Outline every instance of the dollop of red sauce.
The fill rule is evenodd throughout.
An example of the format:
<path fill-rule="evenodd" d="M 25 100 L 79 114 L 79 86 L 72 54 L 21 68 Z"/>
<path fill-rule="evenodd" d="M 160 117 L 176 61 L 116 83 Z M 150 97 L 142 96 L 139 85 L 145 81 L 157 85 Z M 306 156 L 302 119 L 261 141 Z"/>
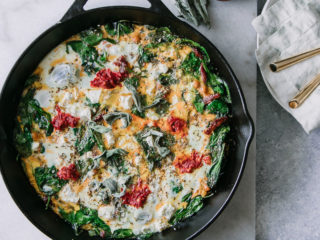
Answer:
<path fill-rule="evenodd" d="M 180 173 L 192 173 L 194 170 L 203 166 L 203 162 L 205 162 L 207 164 L 211 164 L 211 157 L 208 155 L 203 155 L 194 150 L 193 151 L 190 156 L 186 155 L 181 156 L 176 158 L 173 162 L 173 165 L 178 169 Z"/>
<path fill-rule="evenodd" d="M 171 131 L 177 133 L 175 132 L 180 132 L 184 130 L 184 129 L 187 125 L 186 121 L 180 118 L 172 116 L 169 116 L 167 120 L 169 125 L 170 125 L 170 127 Z"/>
<path fill-rule="evenodd" d="M 71 114 L 62 112 L 59 106 L 57 104 L 55 108 L 58 114 L 54 117 L 51 123 L 56 130 L 62 130 L 68 127 L 69 126 L 73 128 L 76 127 L 77 124 L 80 118 L 72 116 Z"/>
<path fill-rule="evenodd" d="M 106 89 L 112 89 L 116 87 L 117 86 L 122 86 L 121 83 L 127 75 L 125 74 L 121 74 L 121 72 L 114 72 L 109 69 L 101 69 L 96 75 L 96 77 L 90 82 L 90 86 L 92 87 L 96 87 Z"/>
<path fill-rule="evenodd" d="M 142 207 L 146 201 L 148 196 L 151 192 L 148 185 L 142 182 L 141 179 L 139 179 L 137 184 L 133 186 L 131 190 L 127 191 L 124 196 L 121 197 L 123 204 L 125 204 L 133 206 L 137 208 Z"/>
<path fill-rule="evenodd" d="M 205 134 L 210 135 L 214 130 L 220 126 L 229 119 L 227 118 L 229 117 L 222 117 L 218 119 L 213 120 L 215 121 L 210 122 L 209 127 L 206 129 L 204 131 Z"/>
<path fill-rule="evenodd" d="M 71 164 L 68 166 L 63 167 L 57 172 L 57 176 L 61 179 L 66 180 L 73 180 L 75 181 L 79 179 L 80 175 L 81 174 L 77 171 L 76 166 L 75 164 Z"/>

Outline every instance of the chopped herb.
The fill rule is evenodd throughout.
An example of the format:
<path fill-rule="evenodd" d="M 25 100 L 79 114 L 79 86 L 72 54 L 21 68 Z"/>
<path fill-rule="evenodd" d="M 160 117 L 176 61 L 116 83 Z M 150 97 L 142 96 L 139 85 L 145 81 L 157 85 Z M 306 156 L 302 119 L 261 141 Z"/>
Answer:
<path fill-rule="evenodd" d="M 116 120 L 120 119 L 124 119 L 124 126 L 121 127 L 123 128 L 127 128 L 130 124 L 132 120 L 132 118 L 130 114 L 124 112 L 120 112 L 114 111 L 116 112 L 111 112 L 104 115 L 103 117 L 106 122 L 111 126 Z"/>
<path fill-rule="evenodd" d="M 219 99 L 216 99 L 207 105 L 207 109 L 208 109 L 210 113 L 213 113 L 218 115 L 218 117 L 225 116 L 229 113 L 229 108 L 227 104 L 223 101 Z"/>

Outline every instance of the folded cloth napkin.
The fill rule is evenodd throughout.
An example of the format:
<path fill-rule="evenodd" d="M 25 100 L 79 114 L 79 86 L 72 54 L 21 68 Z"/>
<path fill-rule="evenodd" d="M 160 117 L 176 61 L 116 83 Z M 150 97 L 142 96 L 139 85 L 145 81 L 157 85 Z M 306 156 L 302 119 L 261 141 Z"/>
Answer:
<path fill-rule="evenodd" d="M 259 35 L 260 44 L 256 52 L 257 61 L 260 67 L 262 75 L 270 92 L 283 108 L 287 110 L 302 126 L 307 133 L 316 128 L 320 127 L 320 88 L 317 88 L 311 95 L 299 108 L 295 109 L 289 108 L 288 102 L 310 81 L 318 74 L 320 74 L 320 55 L 293 66 L 277 73 L 272 72 L 269 68 L 270 63 L 319 47 L 320 47 L 320 0 L 278 0 L 268 9 L 254 20 L 252 24 Z M 288 3 L 290 7 L 285 8 Z"/>

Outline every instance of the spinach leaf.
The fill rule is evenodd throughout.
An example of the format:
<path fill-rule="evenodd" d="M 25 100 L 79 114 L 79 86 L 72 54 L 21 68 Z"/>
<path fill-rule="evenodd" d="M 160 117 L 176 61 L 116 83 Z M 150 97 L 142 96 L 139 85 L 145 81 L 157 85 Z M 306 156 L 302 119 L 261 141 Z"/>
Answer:
<path fill-rule="evenodd" d="M 159 81 L 161 85 L 165 86 L 174 85 L 172 84 L 177 84 L 179 81 L 177 79 L 173 78 L 171 74 L 160 74 L 157 80 Z"/>
<path fill-rule="evenodd" d="M 190 52 L 181 64 L 180 68 L 182 69 L 185 74 L 188 74 L 193 76 L 197 78 L 199 78 L 200 72 L 201 59 L 196 56 L 194 52 Z"/>
<path fill-rule="evenodd" d="M 25 87 L 27 87 L 31 86 L 34 82 L 39 80 L 40 79 L 39 75 L 33 74 L 32 75 L 28 77 L 25 83 Z"/>
<path fill-rule="evenodd" d="M 91 224 L 93 228 L 93 229 L 99 236 L 101 232 L 104 232 L 104 235 L 108 237 L 109 236 L 111 235 L 111 230 L 109 226 L 101 219 L 98 216 L 97 210 L 82 207 L 81 209 L 75 212 L 71 212 L 67 213 L 62 209 L 60 207 L 59 212 L 64 219 L 71 224 L 73 228 L 75 231 L 76 235 L 78 235 L 78 231 L 80 227 L 87 224 Z"/>
<path fill-rule="evenodd" d="M 67 53 L 69 53 L 69 46 L 74 51 L 79 54 L 80 57 L 82 62 L 82 65 L 89 76 L 90 75 L 100 70 L 103 66 L 104 61 L 100 58 L 98 53 L 96 49 L 88 44 L 87 42 L 75 40 L 76 41 L 68 41 L 66 45 Z"/>
<path fill-rule="evenodd" d="M 117 25 L 117 27 L 118 35 L 120 36 L 132 33 L 134 30 L 133 25 L 130 23 L 126 21 L 119 21 Z"/>
<path fill-rule="evenodd" d="M 206 64 L 209 64 L 210 62 L 210 58 L 208 53 L 205 48 L 198 43 L 191 40 L 190 39 L 182 38 L 183 39 L 178 39 L 176 42 L 176 44 L 182 44 L 191 46 L 197 48 L 195 49 L 199 49 L 203 55 L 203 59 Z"/>
<path fill-rule="evenodd" d="M 156 56 L 155 54 L 151 52 L 148 48 L 139 46 L 139 57 L 138 62 L 141 67 L 144 63 L 152 62 Z"/>
<path fill-rule="evenodd" d="M 14 143 L 16 148 L 18 152 L 21 156 L 26 157 L 30 156 L 32 153 L 32 143 L 33 141 L 30 129 L 29 127 L 25 127 L 25 126 L 20 127 L 18 122 L 15 124 L 17 125 L 14 130 Z"/>
<path fill-rule="evenodd" d="M 169 222 L 171 225 L 175 225 L 179 222 L 186 219 L 186 218 L 190 217 L 199 211 L 203 206 L 203 199 L 201 196 L 197 196 L 191 199 L 191 194 L 187 194 L 182 200 L 183 202 L 187 202 L 188 203 L 186 208 L 182 208 L 177 210 L 173 216 L 169 221 Z"/>
<path fill-rule="evenodd" d="M 121 36 L 128 34 L 129 34 L 134 31 L 134 28 L 132 24 L 126 21 L 118 21 L 120 22 L 109 23 L 104 26 L 107 33 L 111 36 L 115 36 L 117 35 L 118 37 Z"/>
<path fill-rule="evenodd" d="M 37 123 L 40 129 L 42 129 L 46 130 L 46 136 L 50 136 L 53 131 L 53 127 L 51 123 L 51 115 L 43 110 L 40 106 L 37 100 L 33 99 L 31 99 L 28 103 L 28 111 L 29 113 L 32 117 L 35 123 Z"/>
<path fill-rule="evenodd" d="M 101 29 L 97 29 L 91 28 L 90 29 L 80 32 L 80 36 L 83 42 L 90 46 L 94 46 L 98 44 L 99 43 L 103 40 L 103 35 Z"/>
<path fill-rule="evenodd" d="M 60 191 L 63 186 L 68 182 L 66 181 L 58 178 L 57 173 L 57 169 L 53 166 L 49 168 L 47 167 L 37 167 L 34 172 L 34 176 L 36 180 L 36 182 L 39 188 L 42 192 L 48 196 L 50 196 Z"/>
<path fill-rule="evenodd" d="M 51 123 L 51 115 L 43 110 L 40 106 L 37 100 L 33 99 L 34 94 L 36 89 L 30 88 L 26 94 L 22 98 L 18 106 L 17 114 L 19 117 L 19 121 L 16 122 L 16 126 L 14 130 L 14 139 L 15 145 L 17 150 L 21 156 L 26 157 L 31 156 L 32 152 L 31 146 L 33 141 L 31 133 L 32 127 L 33 122 L 38 124 L 39 128 L 45 130 L 47 136 L 50 136 L 53 130 L 53 127 Z"/>
<path fill-rule="evenodd" d="M 203 114 L 205 106 L 205 105 L 201 96 L 199 92 L 197 92 L 195 96 L 195 98 L 193 102 L 194 105 L 197 111 L 198 112 L 202 114 Z"/>
<path fill-rule="evenodd" d="M 230 93 L 229 88 L 226 82 L 219 78 L 216 74 L 212 73 L 212 72 L 207 65 L 208 64 L 203 63 L 203 66 L 206 72 L 207 76 L 207 81 L 208 85 L 212 88 L 215 93 L 219 93 L 221 95 L 221 99 L 227 103 L 231 104 L 231 97 Z"/>
<path fill-rule="evenodd" d="M 213 165 L 210 169 L 207 175 L 208 179 L 208 186 L 211 188 L 217 183 L 221 169 L 221 165 L 224 157 L 225 145 L 225 140 L 227 136 L 227 135 L 230 131 L 230 127 L 228 126 L 221 126 L 221 127 L 214 131 L 211 136 L 207 148 L 210 149 L 211 155 L 213 161 Z"/>
<path fill-rule="evenodd" d="M 218 115 L 218 117 L 224 116 L 228 114 L 229 112 L 229 108 L 227 104 L 223 101 L 219 99 L 216 99 L 207 105 L 207 109 L 208 109 L 210 113 L 214 113 Z"/>
<path fill-rule="evenodd" d="M 105 149 L 104 143 L 102 139 L 101 133 L 105 133 L 111 131 L 111 129 L 101 125 L 99 125 L 94 122 L 91 121 L 87 123 L 87 126 L 81 126 L 79 130 L 77 130 L 77 138 L 75 144 L 75 146 L 79 154 L 82 155 L 86 152 L 90 151 L 96 143 L 100 151 L 104 151 Z"/>
<path fill-rule="evenodd" d="M 103 117 L 106 122 L 111 126 L 116 120 L 120 119 L 124 119 L 124 126 L 121 127 L 123 128 L 127 128 L 130 124 L 132 120 L 132 118 L 130 114 L 124 112 L 120 112 L 114 111 L 116 112 L 111 112 L 104 115 Z"/>
<path fill-rule="evenodd" d="M 132 233 L 134 232 L 130 229 L 118 229 L 114 231 L 112 235 L 113 238 L 119 239 L 130 238 L 136 236 Z"/>
<path fill-rule="evenodd" d="M 168 148 L 174 143 L 174 139 L 171 135 L 161 132 L 159 128 L 153 127 L 146 127 L 143 131 L 139 132 L 135 137 L 137 141 L 142 147 L 148 161 L 151 169 L 153 168 L 154 164 L 159 164 L 160 161 L 171 153 L 170 149 Z"/>
<path fill-rule="evenodd" d="M 171 42 L 176 39 L 176 36 L 173 35 L 171 31 L 168 27 L 160 27 L 162 28 L 157 28 L 152 32 L 149 35 L 150 38 L 152 42 L 157 43 Z"/>

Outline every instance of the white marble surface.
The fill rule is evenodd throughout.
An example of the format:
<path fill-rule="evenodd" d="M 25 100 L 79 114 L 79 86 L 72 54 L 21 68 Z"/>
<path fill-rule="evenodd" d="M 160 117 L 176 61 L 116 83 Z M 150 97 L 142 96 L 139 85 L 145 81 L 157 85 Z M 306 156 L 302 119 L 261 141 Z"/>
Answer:
<path fill-rule="evenodd" d="M 206 35 L 219 49 L 229 62 L 241 84 L 248 103 L 249 110 L 253 118 L 256 119 L 256 65 L 254 54 L 256 40 L 255 35 L 250 23 L 256 15 L 256 0 L 234 0 L 227 2 L 211 0 L 210 11 L 211 18 L 214 26 L 209 30 L 200 26 L 200 31 Z M 20 54 L 36 37 L 59 20 L 73 1 L 69 0 L 1 0 L 0 6 L 0 89 L 8 73 Z M 225 240 L 229 239 L 242 240 L 250 240 L 255 239 L 255 143 L 253 141 L 244 175 L 237 191 L 229 205 L 216 222 L 197 238 L 206 239 Z M 1 178 L 0 183 L 0 231 L 0 240 L 11 240 L 22 239 L 26 240 L 43 239 L 48 239 L 45 235 L 32 225 L 19 210 L 11 198 Z M 122 4 L 145 6 L 150 6 L 145 0 L 89 0 L 88 8 L 99 6 Z M 162 0 L 168 5 L 170 9 L 175 10 L 172 4 L 173 0 Z"/>

